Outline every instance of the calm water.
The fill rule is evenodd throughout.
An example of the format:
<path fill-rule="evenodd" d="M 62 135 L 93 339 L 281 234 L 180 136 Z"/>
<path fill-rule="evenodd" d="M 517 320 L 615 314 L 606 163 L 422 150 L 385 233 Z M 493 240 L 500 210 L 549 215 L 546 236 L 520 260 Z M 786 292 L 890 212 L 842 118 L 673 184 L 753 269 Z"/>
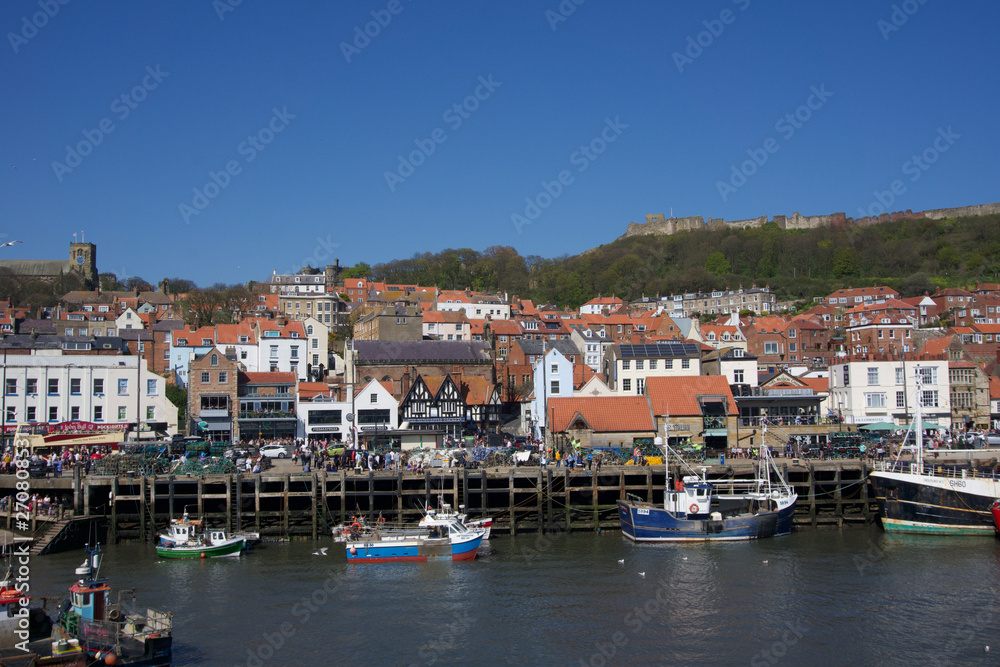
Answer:
<path fill-rule="evenodd" d="M 622 540 L 619 533 L 496 537 L 482 557 L 471 563 L 348 565 L 333 540 L 266 545 L 245 558 L 201 561 L 162 561 L 144 544 L 107 548 L 103 570 L 115 589 L 137 587 L 137 602 L 175 612 L 175 665 L 551 664 L 556 665 L 653 664 L 844 665 L 996 664 L 1000 659 L 1000 541 L 978 538 L 891 537 L 874 528 L 802 530 L 788 537 L 740 544 L 635 546 Z M 83 559 L 82 551 L 34 559 L 32 591 L 57 595 L 72 581 L 72 571 Z M 328 557 L 312 555 L 321 546 L 330 547 Z"/>

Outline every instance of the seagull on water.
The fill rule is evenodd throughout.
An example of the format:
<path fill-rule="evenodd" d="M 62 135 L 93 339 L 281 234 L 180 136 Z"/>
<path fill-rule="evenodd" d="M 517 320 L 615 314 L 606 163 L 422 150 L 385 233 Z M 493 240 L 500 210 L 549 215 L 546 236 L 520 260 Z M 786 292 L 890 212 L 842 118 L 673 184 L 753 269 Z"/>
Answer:
<path fill-rule="evenodd" d="M 22 242 L 18 240 L 13 240 L 15 241 L 11 241 L 0 244 L 0 247 L 7 247 L 17 243 L 22 243 Z"/>
<path fill-rule="evenodd" d="M 313 554 L 311 555 L 318 556 L 325 556 L 327 555 L 328 547 L 323 547 L 317 552 L 313 552 Z"/>
<path fill-rule="evenodd" d="M 645 576 L 645 572 L 642 572 L 638 573 L 640 577 L 644 578 Z"/>
<path fill-rule="evenodd" d="M 624 564 L 624 559 L 619 559 L 618 562 L 620 564 Z"/>
<path fill-rule="evenodd" d="M 766 565 L 767 563 L 768 565 L 768 560 L 763 560 L 762 563 Z"/>

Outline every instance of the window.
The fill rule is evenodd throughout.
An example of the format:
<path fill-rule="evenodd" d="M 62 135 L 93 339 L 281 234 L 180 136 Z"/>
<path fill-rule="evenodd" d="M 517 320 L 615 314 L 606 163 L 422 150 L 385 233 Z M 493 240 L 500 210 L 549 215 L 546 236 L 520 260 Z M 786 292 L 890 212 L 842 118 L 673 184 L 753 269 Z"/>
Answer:
<path fill-rule="evenodd" d="M 299 347 L 297 346 L 292 346 L 290 349 L 291 352 L 290 357 L 292 359 L 298 359 L 299 353 Z"/>
<path fill-rule="evenodd" d="M 789 338 L 793 339 L 796 338 L 796 330 L 794 329 L 789 329 L 788 334 Z"/>
<path fill-rule="evenodd" d="M 59 383 L 58 379 L 50 378 L 48 381 L 48 395 L 58 395 L 58 389 Z"/>
<path fill-rule="evenodd" d="M 27 421 L 32 422 L 36 422 L 36 407 L 30 405 L 27 409 Z"/>
<path fill-rule="evenodd" d="M 30 378 L 26 380 L 26 393 L 29 395 L 33 395 L 37 394 L 37 379 Z"/>
<path fill-rule="evenodd" d="M 81 391 L 81 379 L 77 378 L 70 378 L 70 395 L 80 395 Z"/>
<path fill-rule="evenodd" d="M 124 406 L 119 406 L 118 411 L 118 420 L 121 421 L 125 420 L 127 418 L 126 411 L 126 407 Z"/>
<path fill-rule="evenodd" d="M 921 401 L 923 407 L 939 407 L 938 392 L 937 390 L 921 390 Z"/>
<path fill-rule="evenodd" d="M 128 392 L 128 378 L 122 378 L 118 380 L 118 395 L 126 395 Z"/>
<path fill-rule="evenodd" d="M 743 369 L 734 369 L 734 383 L 745 383 L 745 373 Z"/>
<path fill-rule="evenodd" d="M 70 421 L 76 421 L 80 419 L 80 406 L 72 406 L 70 409 Z"/>
<path fill-rule="evenodd" d="M 228 371 L 220 371 L 218 374 L 218 381 L 220 384 L 224 384 L 228 382 Z M 149 382 L 154 382 L 153 380 Z"/>
<path fill-rule="evenodd" d="M 213 366 L 218 366 L 219 362 L 219 359 L 217 354 L 213 353 L 210 358 L 210 365 Z"/>
<path fill-rule="evenodd" d="M 93 411 L 93 421 L 97 422 L 99 421 L 103 421 L 103 406 L 94 406 Z"/>
<path fill-rule="evenodd" d="M 796 343 L 794 342 L 790 342 L 789 345 L 789 351 L 792 352 L 796 352 Z"/>
<path fill-rule="evenodd" d="M 50 406 L 48 414 L 48 422 L 54 422 L 58 421 L 58 408 L 54 406 Z"/>
<path fill-rule="evenodd" d="M 210 383 L 210 379 L 211 375 L 209 371 L 204 371 L 200 373 L 200 381 L 202 384 L 206 384 Z"/>
<path fill-rule="evenodd" d="M 16 410 L 14 406 L 6 406 L 6 413 L 5 418 L 7 422 L 12 422 L 16 420 Z"/>
<path fill-rule="evenodd" d="M 636 386 L 636 394 L 644 394 L 645 388 L 645 380 L 641 378 L 637 379 Z"/>
<path fill-rule="evenodd" d="M 277 359 L 278 357 L 278 346 L 276 345 L 271 345 L 270 348 L 270 359 Z"/>
<path fill-rule="evenodd" d="M 672 370 L 673 368 L 673 360 L 671 359 L 668 359 L 664 360 L 664 366 L 665 370 Z"/>
<path fill-rule="evenodd" d="M 372 393 L 370 396 L 370 403 L 374 404 L 378 402 L 378 397 L 376 393 Z"/>
<path fill-rule="evenodd" d="M 866 401 L 866 408 L 886 408 L 886 393 L 865 393 Z"/>
<path fill-rule="evenodd" d="M 146 420 L 155 420 L 155 406 L 147 406 L 146 411 Z"/>
<path fill-rule="evenodd" d="M 629 379 L 623 379 L 622 384 L 622 390 L 626 392 L 631 391 L 631 380 Z"/>
<path fill-rule="evenodd" d="M 311 342 L 312 349 L 318 349 L 318 338 L 313 338 Z"/>
<path fill-rule="evenodd" d="M 774 355 L 778 354 L 778 342 L 764 342 L 764 354 L 770 355 Z"/>
<path fill-rule="evenodd" d="M 104 380 L 99 378 L 93 380 L 93 391 L 94 395 L 103 395 L 104 391 Z"/>
<path fill-rule="evenodd" d="M 904 369 L 901 367 L 895 369 L 895 385 L 904 385 L 905 381 Z"/>
<path fill-rule="evenodd" d="M 896 391 L 896 408 L 905 408 L 905 392 L 901 391 Z"/>
<path fill-rule="evenodd" d="M 845 364 L 843 367 L 843 386 L 850 386 L 849 373 L 849 366 Z"/>
<path fill-rule="evenodd" d="M 10 395 L 15 395 L 17 392 L 17 383 L 16 379 L 8 378 L 5 383 L 5 394 Z"/>
<path fill-rule="evenodd" d="M 560 390 L 560 384 L 559 380 L 550 380 L 550 394 L 558 394 Z"/>
<path fill-rule="evenodd" d="M 644 360 L 636 360 L 636 370 L 644 370 Z"/>
<path fill-rule="evenodd" d="M 652 370 L 656 370 L 658 361 L 654 359 L 650 359 L 652 360 L 649 360 L 649 369 Z"/>
<path fill-rule="evenodd" d="M 879 375 L 877 367 L 868 367 L 867 372 L 868 386 L 877 386 L 879 383 Z"/>
<path fill-rule="evenodd" d="M 681 360 L 681 368 L 684 369 L 689 369 L 690 367 L 690 359 L 685 358 Z"/>
<path fill-rule="evenodd" d="M 922 383 L 926 385 L 931 384 L 937 384 L 937 367 L 921 367 L 916 370 L 920 376 Z"/>
<path fill-rule="evenodd" d="M 622 360 L 622 370 L 630 370 L 631 368 L 631 361 L 629 360 Z"/>
<path fill-rule="evenodd" d="M 306 328 L 306 334 L 310 336 L 313 334 L 314 329 L 312 325 L 308 325 Z"/>

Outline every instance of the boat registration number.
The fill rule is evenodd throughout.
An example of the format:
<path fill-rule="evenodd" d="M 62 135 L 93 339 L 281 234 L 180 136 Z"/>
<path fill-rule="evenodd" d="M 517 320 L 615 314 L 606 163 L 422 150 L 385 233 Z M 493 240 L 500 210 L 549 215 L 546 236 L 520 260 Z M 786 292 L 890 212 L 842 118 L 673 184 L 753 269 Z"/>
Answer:
<path fill-rule="evenodd" d="M 375 546 L 374 543 L 364 543 L 363 546 L 363 548 L 368 549 L 370 549 L 374 547 Z"/>
<path fill-rule="evenodd" d="M 637 508 L 636 512 L 637 512 L 638 515 L 649 515 L 649 509 L 647 508 Z"/>

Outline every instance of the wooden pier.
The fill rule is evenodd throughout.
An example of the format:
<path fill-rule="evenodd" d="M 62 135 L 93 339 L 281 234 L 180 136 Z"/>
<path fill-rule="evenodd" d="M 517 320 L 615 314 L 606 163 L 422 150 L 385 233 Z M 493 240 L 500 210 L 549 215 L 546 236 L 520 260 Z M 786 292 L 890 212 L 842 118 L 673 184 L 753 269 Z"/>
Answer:
<path fill-rule="evenodd" d="M 471 518 L 494 516 L 493 530 L 498 533 L 540 532 L 549 530 L 594 531 L 619 528 L 616 501 L 630 494 L 659 503 L 663 502 L 664 466 L 626 467 L 603 468 L 599 473 L 580 469 L 527 467 L 504 469 L 440 469 L 418 474 L 393 471 L 356 472 L 271 473 L 230 475 L 138 477 L 100 477 L 32 480 L 32 491 L 46 491 L 55 496 L 72 497 L 73 515 L 105 521 L 108 541 L 154 541 L 173 519 L 185 513 L 205 518 L 210 525 L 260 533 L 264 539 L 329 537 L 333 526 L 357 516 L 409 524 L 418 521 L 426 506 L 438 507 L 443 501 L 455 508 L 463 505 Z M 878 515 L 867 486 L 867 466 L 857 461 L 778 462 L 799 497 L 795 521 L 799 526 L 842 525 L 846 522 L 870 522 Z M 753 477 L 750 461 L 736 461 L 727 466 L 708 466 L 709 479 L 743 481 Z M 0 495 L 9 495 L 15 482 L 14 477 L 0 477 Z M 38 536 L 40 528 L 33 522 L 32 529 Z"/>

